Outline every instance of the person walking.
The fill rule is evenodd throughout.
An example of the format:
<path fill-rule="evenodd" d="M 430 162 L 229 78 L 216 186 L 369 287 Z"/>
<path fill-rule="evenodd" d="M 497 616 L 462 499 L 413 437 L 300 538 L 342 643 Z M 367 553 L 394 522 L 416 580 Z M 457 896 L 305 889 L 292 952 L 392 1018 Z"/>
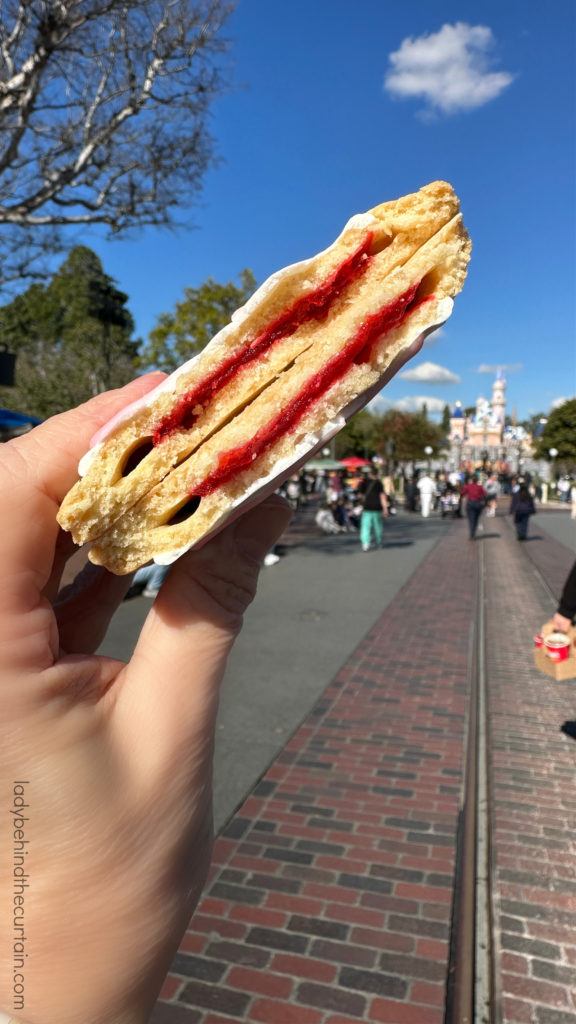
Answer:
<path fill-rule="evenodd" d="M 466 499 L 466 514 L 469 522 L 470 540 L 474 540 L 478 526 L 479 521 L 484 505 L 486 497 L 486 493 L 480 484 L 478 478 L 478 474 L 474 474 L 464 485 L 461 492 Z"/>
<path fill-rule="evenodd" d="M 484 488 L 487 495 L 487 510 L 486 515 L 489 517 L 493 517 L 496 515 L 497 501 L 499 490 L 499 485 L 497 480 L 495 474 L 491 472 L 484 484 Z"/>
<path fill-rule="evenodd" d="M 372 545 L 372 534 L 374 534 L 375 546 L 381 547 L 383 539 L 383 528 L 382 517 L 388 517 L 388 503 L 382 482 L 379 478 L 377 468 L 371 468 L 368 477 L 359 485 L 358 492 L 362 497 L 363 503 L 360 525 L 360 536 L 362 551 L 368 552 Z"/>
<path fill-rule="evenodd" d="M 553 623 L 555 630 L 566 632 L 576 619 L 576 561 L 575 561 L 568 576 L 565 581 L 558 607 L 553 619 Z"/>
<path fill-rule="evenodd" d="M 410 512 L 416 512 L 417 487 L 412 477 L 409 477 L 405 483 L 404 492 L 406 509 Z"/>
<path fill-rule="evenodd" d="M 416 485 L 420 494 L 421 515 L 425 518 L 429 517 L 434 498 L 436 497 L 437 491 L 435 482 L 429 474 L 425 473 L 418 481 Z"/>
<path fill-rule="evenodd" d="M 557 485 L 558 490 L 560 493 L 562 503 L 568 503 L 570 495 L 571 486 L 569 478 L 567 476 L 563 476 L 559 481 Z"/>
<path fill-rule="evenodd" d="M 535 510 L 534 500 L 529 490 L 527 483 L 522 481 L 517 491 L 513 493 L 510 506 L 510 512 L 514 517 L 514 523 L 516 530 L 517 540 L 522 541 L 527 540 L 527 531 L 530 516 L 534 514 Z"/>

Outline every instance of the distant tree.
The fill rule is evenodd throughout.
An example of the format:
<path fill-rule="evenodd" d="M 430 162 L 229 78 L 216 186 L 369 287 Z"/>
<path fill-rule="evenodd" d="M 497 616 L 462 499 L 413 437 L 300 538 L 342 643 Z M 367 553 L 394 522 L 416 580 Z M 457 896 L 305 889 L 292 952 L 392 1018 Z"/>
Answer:
<path fill-rule="evenodd" d="M 438 452 L 443 437 L 441 428 L 433 422 L 423 418 L 421 414 L 406 413 L 395 409 L 389 409 L 379 420 L 375 433 L 375 451 L 386 458 L 387 453 L 387 442 L 392 439 L 394 446 L 394 459 L 399 462 L 405 462 L 424 458 L 426 445 L 432 447 L 435 456 Z"/>
<path fill-rule="evenodd" d="M 464 415 L 469 418 L 470 417 L 474 416 L 476 413 L 476 407 L 474 404 L 473 406 L 469 406 L 464 408 Z"/>
<path fill-rule="evenodd" d="M 223 88 L 223 79 L 214 58 L 223 48 L 218 32 L 234 4 L 223 0 L 2 0 L 0 22 L 0 259 L 2 281 L 17 279 L 34 271 L 39 254 L 62 249 L 61 228 L 65 225 L 105 224 L 114 236 L 140 225 L 173 225 L 176 208 L 188 209 L 198 193 L 205 172 L 213 162 L 213 141 L 206 128 L 210 104 Z"/>
<path fill-rule="evenodd" d="M 542 432 L 535 440 L 535 457 L 550 460 L 549 449 L 556 449 L 558 453 L 555 459 L 555 465 L 560 469 L 573 471 L 576 467 L 576 397 L 565 402 L 560 406 L 550 412 L 547 422 L 543 427 Z"/>
<path fill-rule="evenodd" d="M 105 274 L 100 260 L 94 252 L 85 246 L 74 247 L 48 285 L 36 283 L 0 309 L 0 341 L 17 354 L 15 388 L 0 388 L 0 402 L 4 405 L 42 418 L 72 407 L 102 391 L 124 384 L 134 377 L 138 345 L 132 338 L 134 323 L 126 304 L 129 297 L 117 289 L 112 278 Z"/>
<path fill-rule="evenodd" d="M 441 428 L 444 436 L 447 437 L 449 436 L 451 427 L 451 412 L 449 404 L 445 404 L 443 411 L 441 422 Z"/>
<path fill-rule="evenodd" d="M 157 325 L 150 333 L 148 343 L 140 354 L 139 365 L 144 368 L 154 368 L 170 372 L 205 347 L 214 335 L 229 322 L 234 311 L 245 303 L 256 288 L 256 281 L 251 271 L 245 268 L 239 275 L 239 286 L 230 281 L 225 284 L 220 284 L 209 278 L 197 288 L 185 287 L 183 300 L 177 303 L 173 313 L 164 313 L 159 316 Z"/>
<path fill-rule="evenodd" d="M 367 410 L 362 410 L 354 416 L 338 434 L 335 439 L 335 455 L 337 459 L 353 456 L 368 458 L 374 453 L 377 433 L 380 418 Z"/>

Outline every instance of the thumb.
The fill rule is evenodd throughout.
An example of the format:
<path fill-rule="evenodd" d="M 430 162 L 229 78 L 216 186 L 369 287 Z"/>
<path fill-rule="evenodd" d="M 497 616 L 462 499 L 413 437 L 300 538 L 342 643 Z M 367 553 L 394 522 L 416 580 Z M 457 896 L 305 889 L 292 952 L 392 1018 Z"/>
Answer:
<path fill-rule="evenodd" d="M 241 627 L 243 614 L 254 597 L 262 560 L 287 526 L 291 513 L 288 504 L 275 494 L 229 526 L 200 549 L 189 552 L 176 563 L 164 584 L 145 623 L 132 659 L 124 675 L 115 710 L 118 726 L 127 728 L 147 746 L 150 756 L 152 748 L 163 761 L 167 756 L 173 766 L 176 749 L 188 750 L 192 738 L 203 734 L 207 739 L 216 714 L 219 686 L 230 649 Z"/>

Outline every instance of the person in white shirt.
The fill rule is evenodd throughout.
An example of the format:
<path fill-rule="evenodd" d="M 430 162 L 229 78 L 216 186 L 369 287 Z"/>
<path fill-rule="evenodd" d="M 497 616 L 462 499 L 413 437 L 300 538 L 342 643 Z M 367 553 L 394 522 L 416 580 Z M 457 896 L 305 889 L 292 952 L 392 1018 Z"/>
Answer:
<path fill-rule="evenodd" d="M 420 495 L 421 513 L 424 518 L 429 517 L 432 506 L 433 500 L 437 493 L 436 485 L 430 474 L 426 474 L 418 480 L 417 485 Z"/>
<path fill-rule="evenodd" d="M 571 487 L 568 477 L 564 477 L 559 480 L 557 487 L 560 492 L 561 500 L 564 503 L 568 503 Z"/>

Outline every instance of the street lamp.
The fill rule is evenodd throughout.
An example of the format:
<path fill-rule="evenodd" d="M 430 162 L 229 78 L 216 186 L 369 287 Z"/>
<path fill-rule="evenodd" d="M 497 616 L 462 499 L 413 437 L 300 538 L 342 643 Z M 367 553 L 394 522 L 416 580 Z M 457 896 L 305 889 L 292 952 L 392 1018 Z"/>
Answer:
<path fill-rule="evenodd" d="M 428 473 L 430 473 L 430 456 L 431 456 L 433 452 L 433 448 L 431 446 L 427 445 L 424 450 L 426 455 L 427 455 L 428 461 Z"/>
<path fill-rule="evenodd" d="M 555 460 L 558 454 L 558 451 L 555 447 L 550 448 L 548 453 L 550 457 L 551 461 L 550 482 L 551 486 L 556 486 L 555 481 Z"/>

